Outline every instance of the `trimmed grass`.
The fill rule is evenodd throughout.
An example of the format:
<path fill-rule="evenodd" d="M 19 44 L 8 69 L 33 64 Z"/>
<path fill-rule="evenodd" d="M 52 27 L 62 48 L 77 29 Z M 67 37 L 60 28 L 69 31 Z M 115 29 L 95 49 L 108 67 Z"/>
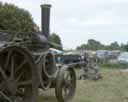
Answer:
<path fill-rule="evenodd" d="M 124 67 L 123 65 L 116 63 L 104 63 L 106 64 L 102 64 L 98 65 L 101 67 L 99 68 L 105 68 L 116 69 L 120 69 Z"/>
<path fill-rule="evenodd" d="M 77 83 L 77 87 L 76 94 L 72 102 L 128 102 L 128 72 L 123 72 L 119 69 L 110 69 L 105 68 L 101 69 L 101 74 L 102 72 L 103 79 L 97 80 L 98 81 L 82 80 L 83 81 L 78 80 Z M 41 102 L 57 102 L 54 91 L 53 89 L 45 92 L 41 92 L 40 101 Z M 78 74 L 78 69 L 77 72 Z"/>

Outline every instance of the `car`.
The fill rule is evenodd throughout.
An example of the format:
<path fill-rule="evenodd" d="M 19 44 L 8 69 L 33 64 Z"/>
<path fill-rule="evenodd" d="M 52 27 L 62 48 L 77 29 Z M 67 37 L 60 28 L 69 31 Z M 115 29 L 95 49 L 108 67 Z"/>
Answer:
<path fill-rule="evenodd" d="M 101 59 L 104 58 L 108 57 L 107 56 L 107 52 L 109 51 L 105 50 L 99 50 L 96 52 L 96 56 Z"/>
<path fill-rule="evenodd" d="M 107 50 L 99 50 L 97 51 L 96 52 L 96 56 L 99 63 L 104 63 L 108 62 L 111 56 L 111 52 Z"/>
<path fill-rule="evenodd" d="M 124 52 L 120 54 L 117 60 L 118 62 L 119 63 L 124 66 L 127 67 L 128 67 L 128 52 Z"/>

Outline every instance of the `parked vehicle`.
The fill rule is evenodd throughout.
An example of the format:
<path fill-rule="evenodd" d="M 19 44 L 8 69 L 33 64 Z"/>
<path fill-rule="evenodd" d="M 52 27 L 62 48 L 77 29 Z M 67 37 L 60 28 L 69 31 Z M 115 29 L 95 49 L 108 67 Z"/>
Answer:
<path fill-rule="evenodd" d="M 96 52 L 96 56 L 97 58 L 99 63 L 105 63 L 109 61 L 111 54 L 111 52 L 107 50 L 99 50 Z"/>
<path fill-rule="evenodd" d="M 126 67 L 128 67 L 128 52 L 124 52 L 120 54 L 117 60 L 118 62 L 119 63 L 125 66 Z"/>

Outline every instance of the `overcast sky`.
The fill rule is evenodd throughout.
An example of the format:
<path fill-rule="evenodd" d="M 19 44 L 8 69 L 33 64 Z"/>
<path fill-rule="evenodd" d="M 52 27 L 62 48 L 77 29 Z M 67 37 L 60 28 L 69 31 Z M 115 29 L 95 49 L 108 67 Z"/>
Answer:
<path fill-rule="evenodd" d="M 97 40 L 100 41 L 105 44 L 109 44 L 114 41 L 118 41 L 120 43 L 126 43 L 128 38 L 128 0 L 50 0 L 48 1 L 54 6 L 52 7 L 51 22 L 51 32 L 55 32 L 61 37 L 63 45 L 65 49 L 74 48 L 79 45 L 87 42 L 87 40 L 92 38 Z M 32 15 L 33 18 L 36 23 L 40 26 L 40 5 L 43 3 L 49 0 L 0 0 L 1 1 L 5 2 L 12 3 L 19 6 L 19 7 L 27 9 Z"/>

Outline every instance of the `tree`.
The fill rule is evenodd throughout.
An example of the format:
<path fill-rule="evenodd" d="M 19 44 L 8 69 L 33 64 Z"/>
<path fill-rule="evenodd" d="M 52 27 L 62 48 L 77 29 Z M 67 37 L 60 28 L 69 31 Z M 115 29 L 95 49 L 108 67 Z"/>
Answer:
<path fill-rule="evenodd" d="M 113 50 L 118 50 L 120 47 L 118 43 L 116 42 L 114 42 L 110 44 L 110 49 Z"/>
<path fill-rule="evenodd" d="M 127 51 L 128 51 L 128 42 L 125 46 L 124 44 L 124 50 Z"/>
<path fill-rule="evenodd" d="M 91 40 L 88 40 L 88 43 L 89 49 L 93 50 L 97 50 L 101 47 L 101 43 L 100 42 L 93 39 L 89 39 Z"/>
<path fill-rule="evenodd" d="M 122 43 L 121 42 L 120 49 L 121 51 L 125 51 L 126 50 L 125 47 L 126 45 Z"/>
<path fill-rule="evenodd" d="M 57 45 L 55 48 L 62 49 L 62 46 L 61 39 L 56 33 L 52 33 L 49 37 L 49 41 Z M 56 47 L 59 46 L 61 47 Z"/>
<path fill-rule="evenodd" d="M 37 26 L 34 22 L 29 12 L 23 9 L 19 8 L 16 6 L 12 4 L 9 4 L 5 3 L 5 4 L 0 3 L 0 30 L 6 30 L 18 32 L 32 32 L 36 30 L 34 29 L 38 27 Z"/>
<path fill-rule="evenodd" d="M 103 46 L 100 42 L 93 39 L 89 39 L 87 44 L 82 44 L 82 45 L 77 47 L 77 49 L 81 49 L 92 50 L 97 50 L 101 48 L 103 48 Z"/>
<path fill-rule="evenodd" d="M 82 44 L 82 45 L 77 47 L 77 50 L 84 49 L 88 49 L 88 45 L 86 44 Z"/>
<path fill-rule="evenodd" d="M 98 50 L 125 50 L 127 49 L 123 47 L 126 45 L 122 44 L 121 43 L 121 47 L 117 42 L 114 42 L 109 45 L 105 45 L 101 43 L 100 42 L 93 39 L 89 39 L 87 44 L 83 44 L 77 47 L 77 49 L 82 49 L 91 50 L 95 50 L 93 51 Z"/>

